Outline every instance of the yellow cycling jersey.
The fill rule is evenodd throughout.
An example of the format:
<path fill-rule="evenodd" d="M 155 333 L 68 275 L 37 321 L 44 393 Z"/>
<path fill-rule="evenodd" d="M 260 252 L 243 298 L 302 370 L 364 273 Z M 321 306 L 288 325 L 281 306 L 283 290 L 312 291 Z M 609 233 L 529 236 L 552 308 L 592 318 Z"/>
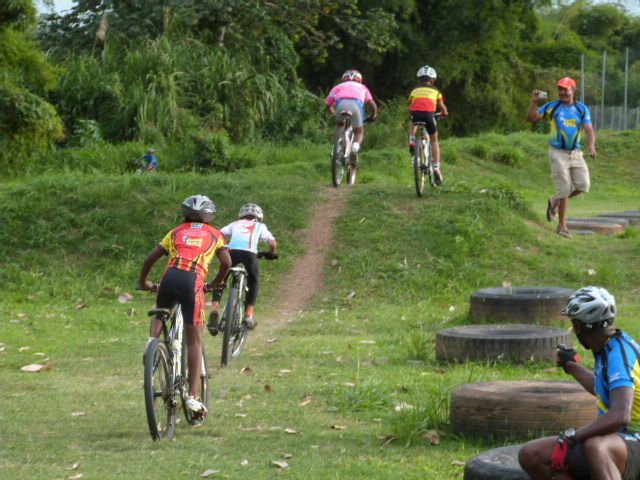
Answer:
<path fill-rule="evenodd" d="M 411 102 L 410 111 L 436 112 L 437 102 L 442 102 L 444 101 L 442 93 L 436 88 L 432 86 L 421 86 L 414 89 L 410 94 L 409 98 Z"/>

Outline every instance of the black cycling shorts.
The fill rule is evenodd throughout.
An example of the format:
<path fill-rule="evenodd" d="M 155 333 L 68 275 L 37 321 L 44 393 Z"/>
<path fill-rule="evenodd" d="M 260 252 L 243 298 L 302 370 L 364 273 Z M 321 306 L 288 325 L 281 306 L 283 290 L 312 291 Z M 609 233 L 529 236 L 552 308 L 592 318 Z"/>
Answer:
<path fill-rule="evenodd" d="M 410 111 L 410 117 L 412 122 L 424 122 L 427 131 L 429 135 L 435 134 L 438 130 L 436 121 L 434 117 L 434 112 L 418 111 Z"/>
<path fill-rule="evenodd" d="M 640 475 L 640 440 L 635 440 L 625 435 L 621 435 L 627 447 L 627 464 L 624 472 L 622 476 L 623 480 L 636 480 Z M 581 443 L 571 447 L 568 461 L 575 464 L 576 468 L 573 476 L 574 480 L 590 480 L 591 478 L 587 461 L 582 450 Z"/>
<path fill-rule="evenodd" d="M 158 288 L 156 300 L 156 306 L 159 308 L 172 308 L 176 303 L 180 304 L 185 324 L 194 325 L 204 324 L 205 312 L 205 301 L 204 292 L 202 286 L 197 283 L 197 273 L 176 268 L 168 268 L 164 274 Z"/>

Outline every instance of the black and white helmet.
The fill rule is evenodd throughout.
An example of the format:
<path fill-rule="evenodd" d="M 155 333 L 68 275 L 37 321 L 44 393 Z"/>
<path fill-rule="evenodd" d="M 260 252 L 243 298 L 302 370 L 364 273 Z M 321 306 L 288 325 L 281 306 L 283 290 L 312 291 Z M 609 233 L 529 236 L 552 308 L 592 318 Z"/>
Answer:
<path fill-rule="evenodd" d="M 193 195 L 185 199 L 182 204 L 182 211 L 185 218 L 192 221 L 206 223 L 210 223 L 216 215 L 216 206 L 210 198 L 204 195 Z"/>
<path fill-rule="evenodd" d="M 602 287 L 588 286 L 578 290 L 571 295 L 568 303 L 560 313 L 587 325 L 592 325 L 597 323 L 604 322 L 611 324 L 616 314 L 615 297 Z"/>
<path fill-rule="evenodd" d="M 417 74 L 417 78 L 427 77 L 429 78 L 436 79 L 437 78 L 437 74 L 435 69 L 427 65 L 425 65 L 418 70 Z"/>
<path fill-rule="evenodd" d="M 259 205 L 252 203 L 247 203 L 241 207 L 237 218 L 243 218 L 247 216 L 251 216 L 256 217 L 260 221 L 262 221 L 264 217 L 263 211 Z"/>

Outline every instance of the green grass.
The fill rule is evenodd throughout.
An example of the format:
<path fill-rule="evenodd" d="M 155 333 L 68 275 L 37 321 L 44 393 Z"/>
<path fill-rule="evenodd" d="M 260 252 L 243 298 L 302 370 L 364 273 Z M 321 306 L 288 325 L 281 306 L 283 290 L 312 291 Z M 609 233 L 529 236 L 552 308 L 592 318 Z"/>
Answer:
<path fill-rule="evenodd" d="M 324 271 L 325 285 L 304 314 L 276 332 L 263 320 L 241 357 L 227 369 L 219 369 L 220 338 L 206 337 L 210 364 L 213 368 L 211 414 L 205 425 L 193 430 L 180 423 L 175 442 L 153 443 L 148 435 L 143 401 L 141 351 L 147 335 L 147 311 L 154 297 L 132 291 L 141 262 L 150 249 L 179 218 L 177 206 L 188 193 L 209 193 L 219 206 L 218 225 L 230 221 L 243 201 L 256 201 L 264 207 L 267 223 L 281 243 L 282 260 L 263 264 L 263 287 L 257 311 L 259 321 L 273 311 L 279 283 L 299 254 L 312 205 L 329 182 L 327 145 L 284 150 L 268 147 L 270 165 L 228 174 L 180 174 L 134 177 L 129 175 L 68 173 L 12 181 L 0 185 L 3 302 L 0 306 L 0 408 L 3 413 L 0 425 L 0 478 L 55 479 L 82 473 L 84 478 L 197 478 L 208 469 L 221 470 L 213 478 L 369 479 L 462 479 L 463 461 L 501 442 L 453 435 L 448 423 L 450 390 L 469 382 L 512 379 L 567 378 L 550 365 L 489 363 L 439 365 L 434 358 L 435 333 L 442 328 L 469 323 L 468 296 L 478 288 L 502 285 L 553 285 L 575 288 L 588 284 L 604 285 L 617 297 L 621 328 L 640 336 L 637 278 L 640 238 L 637 228 L 617 236 L 559 238 L 544 218 L 547 197 L 552 191 L 543 136 L 523 133 L 506 136 L 489 135 L 443 142 L 445 186 L 416 199 L 408 153 L 396 148 L 363 151 L 360 183 L 350 191 Z M 640 207 L 636 193 L 639 134 L 601 133 L 598 159 L 591 161 L 592 193 L 570 203 L 571 216 Z M 21 373 L 22 365 L 51 361 L 52 369 L 36 374 Z M 116 298 L 123 290 L 133 293 L 133 301 L 121 305 Z M 282 472 L 270 462 L 284 459 L 291 466 Z M 448 152 L 455 152 L 455 163 L 448 163 Z"/>

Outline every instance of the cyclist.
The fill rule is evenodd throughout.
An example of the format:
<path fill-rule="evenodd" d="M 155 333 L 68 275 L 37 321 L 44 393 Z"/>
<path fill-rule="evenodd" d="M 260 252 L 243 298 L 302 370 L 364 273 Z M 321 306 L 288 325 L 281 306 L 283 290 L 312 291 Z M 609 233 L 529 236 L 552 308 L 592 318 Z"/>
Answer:
<path fill-rule="evenodd" d="M 142 266 L 139 279 L 140 287 L 146 290 L 153 290 L 154 286 L 147 278 L 154 264 L 164 255 L 169 255 L 170 259 L 158 288 L 156 302 L 157 308 L 171 308 L 179 301 L 184 319 L 186 340 L 188 349 L 189 394 L 186 403 L 186 408 L 203 416 L 207 416 L 208 411 L 198 397 L 202 349 L 202 334 L 205 321 L 205 302 L 204 289 L 210 287 L 205 284 L 208 271 L 208 266 L 214 255 L 218 257 L 219 263 L 218 272 L 210 286 L 212 289 L 222 284 L 231 266 L 231 259 L 222 233 L 209 224 L 214 218 L 216 211 L 215 204 L 205 195 L 195 195 L 186 198 L 182 204 L 184 222 L 167 233 L 160 244 L 156 245 L 147 257 Z M 161 334 L 162 322 L 158 317 L 151 320 L 149 343 Z"/>
<path fill-rule="evenodd" d="M 589 286 L 575 292 L 561 313 L 569 317 L 578 340 L 583 347 L 593 352 L 595 359 L 594 372 L 579 364 L 580 359 L 575 350 L 559 346 L 557 356 L 557 364 L 571 375 L 590 393 L 596 397 L 599 415 L 597 419 L 577 429 L 570 428 L 561 435 L 543 438 L 529 442 L 519 451 L 519 462 L 532 479 L 612 479 L 635 480 L 640 473 L 640 392 L 638 383 L 640 379 L 639 346 L 628 334 L 612 326 L 616 315 L 615 299 L 604 288 Z"/>
<path fill-rule="evenodd" d="M 158 167 L 158 161 L 153 148 L 149 148 L 145 154 L 138 158 L 138 160 L 142 160 L 144 163 L 143 169 L 149 172 L 153 172 L 157 171 Z"/>
<path fill-rule="evenodd" d="M 266 258 L 277 259 L 277 243 L 274 237 L 263 222 L 263 211 L 259 205 L 252 203 L 247 203 L 240 208 L 237 220 L 222 228 L 221 232 L 226 238 L 230 238 L 229 245 L 231 252 L 232 265 L 243 264 L 247 271 L 247 282 L 248 290 L 245 305 L 245 315 L 242 323 L 249 329 L 254 329 L 258 323 L 254 320 L 254 309 L 258 293 L 259 278 L 260 270 L 257 255 L 258 243 L 262 241 L 269 244 L 270 251 L 266 254 Z M 207 326 L 212 335 L 217 335 L 219 328 L 218 322 L 220 301 L 222 294 L 222 289 L 215 289 L 213 296 L 212 309 Z"/>
<path fill-rule="evenodd" d="M 377 115 L 378 108 L 368 88 L 362 84 L 362 76 L 359 71 L 351 69 L 344 72 L 342 76 L 342 82 L 332 88 L 325 101 L 326 107 L 329 113 L 335 117 L 334 142 L 336 141 L 340 126 L 340 118 L 339 113 L 345 110 L 351 112 L 351 122 L 354 132 L 354 141 L 352 145 L 352 152 L 357 160 L 359 151 L 363 142 L 364 130 L 364 109 L 365 103 L 369 105 L 372 111 L 365 121 L 373 122 Z"/>
<path fill-rule="evenodd" d="M 419 69 L 416 76 L 419 80 L 419 85 L 413 89 L 409 96 L 410 102 L 409 149 L 412 156 L 416 146 L 416 141 L 415 136 L 417 127 L 414 122 L 425 122 L 426 129 L 430 139 L 436 185 L 442 185 L 442 174 L 440 168 L 440 154 L 437 125 L 434 116 L 438 106 L 443 118 L 448 115 L 448 110 L 444 103 L 443 95 L 435 86 L 435 82 L 437 74 L 435 69 L 427 65 Z"/>

